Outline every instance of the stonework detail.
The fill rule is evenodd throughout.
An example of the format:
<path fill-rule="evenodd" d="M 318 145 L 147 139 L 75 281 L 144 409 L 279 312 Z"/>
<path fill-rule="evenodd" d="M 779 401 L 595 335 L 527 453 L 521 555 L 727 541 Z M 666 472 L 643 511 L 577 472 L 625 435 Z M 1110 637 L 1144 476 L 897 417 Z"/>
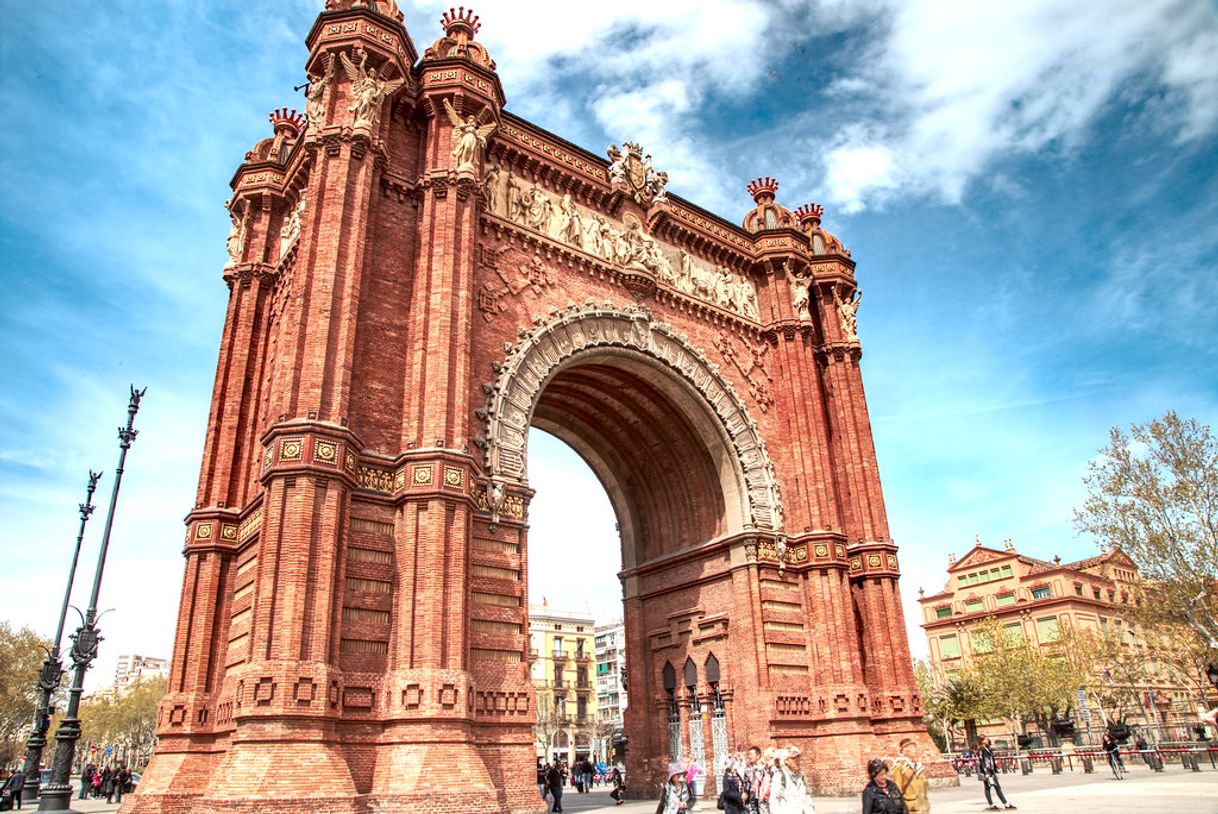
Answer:
<path fill-rule="evenodd" d="M 711 267 L 682 250 L 667 247 L 648 234 L 638 219 L 628 214 L 621 224 L 575 202 L 569 193 L 559 197 L 537 183 L 532 183 L 496 165 L 487 169 L 485 187 L 488 211 L 558 242 L 579 250 L 615 267 L 647 275 L 657 283 L 686 296 L 706 302 L 756 322 L 760 316 L 756 288 L 746 276 L 721 265 Z"/>
<path fill-rule="evenodd" d="M 749 385 L 750 396 L 756 401 L 760 410 L 766 413 L 773 405 L 775 400 L 772 390 L 773 378 L 766 369 L 765 362 L 770 346 L 764 342 L 748 344 L 745 355 L 738 351 L 731 334 L 723 330 L 714 342 L 714 346 L 728 363 L 735 367 Z"/>
<path fill-rule="evenodd" d="M 667 173 L 654 171 L 651 155 L 644 155 L 642 146 L 633 142 L 625 142 L 620 150 L 616 145 L 610 145 L 607 152 L 610 160 L 609 174 L 612 185 L 624 187 L 635 201 L 644 207 L 665 202 L 665 189 L 668 179 Z"/>
<path fill-rule="evenodd" d="M 519 483 L 526 483 L 526 439 L 532 411 L 542 388 L 561 362 L 582 351 L 610 346 L 634 349 L 666 365 L 690 383 L 713 410 L 734 449 L 737 464 L 745 482 L 750 523 L 761 529 L 780 530 L 784 520 L 774 473 L 757 426 L 732 387 L 702 354 L 668 325 L 653 321 L 645 308 L 572 306 L 543 322 L 511 349 L 502 365 L 487 406 L 486 465 L 491 477 Z"/>
<path fill-rule="evenodd" d="M 355 127 L 374 128 L 378 123 L 384 100 L 390 97 L 407 83 L 406 77 L 390 80 L 383 77 L 380 72 L 368 65 L 368 53 L 360 47 L 355 52 L 355 62 L 344 52 L 340 54 L 340 61 L 350 82 L 350 91 L 351 103 L 347 109 L 349 113 L 353 114 Z"/>

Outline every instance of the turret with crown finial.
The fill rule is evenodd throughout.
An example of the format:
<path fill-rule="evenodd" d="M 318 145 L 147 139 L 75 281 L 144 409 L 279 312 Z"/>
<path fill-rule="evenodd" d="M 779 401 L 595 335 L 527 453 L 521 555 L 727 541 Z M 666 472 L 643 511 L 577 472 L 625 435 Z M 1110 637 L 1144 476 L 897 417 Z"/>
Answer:
<path fill-rule="evenodd" d="M 823 206 L 814 202 L 801 205 L 795 213 L 798 218 L 801 230 L 808 236 L 812 255 L 838 255 L 849 257 L 850 253 L 836 236 L 821 227 L 821 220 L 824 211 Z"/>
<path fill-rule="evenodd" d="M 424 60 L 436 60 L 450 58 L 466 59 L 487 70 L 494 71 L 496 66 L 483 45 L 474 39 L 481 27 L 480 19 L 473 10 L 462 7 L 451 8 L 443 14 L 440 21 L 446 34 L 425 51 Z"/>
<path fill-rule="evenodd" d="M 756 179 L 749 183 L 747 188 L 756 203 L 756 208 L 748 213 L 744 219 L 743 226 L 747 231 L 756 232 L 768 229 L 795 228 L 796 220 L 793 214 L 786 208 L 774 202 L 779 183 L 774 177 L 764 176 Z"/>

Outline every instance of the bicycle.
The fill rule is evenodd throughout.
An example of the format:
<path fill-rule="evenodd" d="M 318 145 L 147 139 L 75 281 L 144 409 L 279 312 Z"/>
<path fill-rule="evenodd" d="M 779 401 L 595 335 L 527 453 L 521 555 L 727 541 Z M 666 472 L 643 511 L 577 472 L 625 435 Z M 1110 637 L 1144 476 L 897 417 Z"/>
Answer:
<path fill-rule="evenodd" d="M 1109 752 L 1107 756 L 1111 768 L 1117 780 L 1123 780 L 1126 772 L 1123 764 L 1115 752 Z"/>

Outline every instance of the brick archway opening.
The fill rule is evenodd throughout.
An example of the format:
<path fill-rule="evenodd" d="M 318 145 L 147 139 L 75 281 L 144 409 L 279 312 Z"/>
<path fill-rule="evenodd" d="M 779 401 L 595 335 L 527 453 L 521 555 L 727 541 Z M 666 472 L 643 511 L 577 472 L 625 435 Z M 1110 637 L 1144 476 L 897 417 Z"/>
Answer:
<path fill-rule="evenodd" d="M 585 460 L 605 488 L 617 518 L 622 542 L 622 567 L 628 569 L 671 552 L 717 538 L 741 524 L 741 505 L 736 474 L 713 416 L 682 383 L 637 352 L 617 349 L 589 352 L 573 358 L 546 384 L 534 409 L 531 424 L 563 440 Z"/>

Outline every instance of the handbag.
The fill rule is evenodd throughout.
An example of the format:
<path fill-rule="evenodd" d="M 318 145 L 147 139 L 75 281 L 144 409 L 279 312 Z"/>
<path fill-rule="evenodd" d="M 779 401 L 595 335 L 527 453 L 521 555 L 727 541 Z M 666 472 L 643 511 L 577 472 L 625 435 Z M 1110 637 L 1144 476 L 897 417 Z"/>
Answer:
<path fill-rule="evenodd" d="M 721 810 L 725 810 L 725 805 L 722 792 L 720 794 L 717 801 L 717 809 Z"/>

